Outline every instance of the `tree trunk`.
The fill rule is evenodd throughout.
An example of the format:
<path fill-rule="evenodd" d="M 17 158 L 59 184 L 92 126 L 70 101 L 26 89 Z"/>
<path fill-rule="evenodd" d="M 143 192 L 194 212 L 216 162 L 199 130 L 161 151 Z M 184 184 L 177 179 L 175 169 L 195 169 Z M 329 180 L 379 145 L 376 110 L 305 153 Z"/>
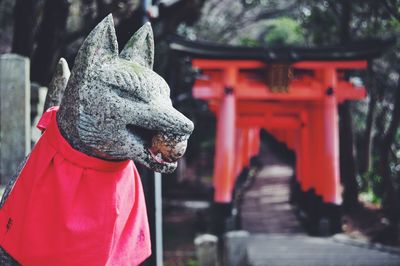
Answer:
<path fill-rule="evenodd" d="M 396 198 L 395 184 L 394 183 L 389 166 L 390 160 L 391 147 L 395 138 L 396 133 L 399 127 L 400 121 L 400 80 L 399 78 L 395 94 L 395 98 L 394 109 L 392 114 L 392 118 L 387 131 L 383 138 L 383 139 L 380 151 L 380 157 L 379 172 L 382 179 L 384 190 L 383 205 L 383 209 L 390 221 L 390 225 L 392 230 L 392 236 L 396 239 L 398 232 L 397 225 L 399 221 L 398 208 L 398 204 Z"/>
<path fill-rule="evenodd" d="M 14 11 L 14 28 L 12 48 L 12 52 L 18 54 L 28 57 L 31 57 L 33 49 L 34 43 L 34 35 L 36 6 L 38 1 L 36 0 L 16 0 Z"/>
<path fill-rule="evenodd" d="M 352 9 L 352 5 L 351 1 L 345 0 L 340 0 L 341 10 L 341 17 L 340 22 L 341 20 L 339 31 L 340 37 L 339 35 L 340 41 L 340 43 L 343 44 L 350 42 L 351 37 L 350 30 L 351 17 Z"/>
<path fill-rule="evenodd" d="M 345 210 L 351 210 L 355 208 L 359 205 L 358 196 L 358 185 L 356 179 L 356 171 L 354 155 L 354 150 L 353 129 L 351 111 L 349 102 L 345 102 L 339 107 L 340 125 L 339 123 L 340 146 L 340 171 L 341 179 L 343 183 L 344 187 L 343 196 L 343 206 Z"/>
<path fill-rule="evenodd" d="M 370 170 L 371 166 L 372 148 L 372 132 L 374 121 L 376 107 L 377 97 L 375 93 L 376 88 L 374 78 L 374 73 L 372 69 L 372 62 L 369 62 L 368 70 L 367 71 L 369 80 L 367 86 L 368 86 L 370 99 L 368 104 L 368 108 L 366 120 L 366 126 L 363 138 L 363 146 L 360 150 L 359 154 L 360 158 L 359 172 L 361 175 L 366 173 Z"/>
<path fill-rule="evenodd" d="M 359 205 L 358 196 L 358 187 L 356 179 L 356 170 L 354 152 L 353 127 L 352 122 L 352 117 L 349 104 L 348 102 L 344 102 L 339 108 L 339 112 L 340 122 L 339 126 L 340 148 L 340 173 L 342 182 L 344 186 L 343 199 L 343 206 L 345 210 L 350 210 L 357 207 Z M 350 1 L 344 0 L 340 0 L 341 10 L 340 43 L 344 44 L 350 41 L 350 29 L 352 6 Z"/>
<path fill-rule="evenodd" d="M 55 69 L 55 67 L 58 61 L 61 45 L 66 32 L 66 25 L 69 9 L 70 1 L 66 0 L 47 0 L 44 7 L 44 12 L 42 21 L 38 35 L 37 43 L 37 47 L 32 59 L 31 72 L 32 80 L 44 85 L 48 84 Z"/>

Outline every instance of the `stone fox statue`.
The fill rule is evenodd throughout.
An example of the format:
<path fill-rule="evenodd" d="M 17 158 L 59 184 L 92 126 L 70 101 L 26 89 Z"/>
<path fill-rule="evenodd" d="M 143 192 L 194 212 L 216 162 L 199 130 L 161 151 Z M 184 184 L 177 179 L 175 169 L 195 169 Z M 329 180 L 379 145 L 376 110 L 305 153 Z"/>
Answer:
<path fill-rule="evenodd" d="M 152 30 L 150 24 L 145 24 L 128 42 L 119 54 L 112 16 L 108 15 L 89 35 L 78 52 L 70 78 L 65 60 L 61 60 L 50 88 L 54 88 L 46 101 L 46 106 L 59 105 L 46 110 L 37 127 L 43 130 L 43 135 L 8 186 L 1 202 L 0 217 L 0 265 L 58 265 L 94 265 L 137 265 L 150 255 L 151 250 L 144 198 L 139 176 L 133 161 L 140 163 L 155 171 L 166 173 L 173 171 L 186 148 L 187 141 L 193 129 L 193 123 L 172 107 L 169 88 L 165 81 L 152 70 L 154 49 Z"/>

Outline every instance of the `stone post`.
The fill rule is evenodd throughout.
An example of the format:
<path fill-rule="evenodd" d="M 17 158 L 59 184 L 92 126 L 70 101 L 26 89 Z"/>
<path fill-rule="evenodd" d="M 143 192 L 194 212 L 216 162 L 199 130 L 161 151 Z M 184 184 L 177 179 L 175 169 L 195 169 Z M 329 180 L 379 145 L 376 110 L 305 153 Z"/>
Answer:
<path fill-rule="evenodd" d="M 230 231 L 225 234 L 224 239 L 223 262 L 223 266 L 244 266 L 248 265 L 247 249 L 247 245 L 249 234 L 247 231 Z"/>
<path fill-rule="evenodd" d="M 24 158 L 30 151 L 31 146 L 30 127 L 30 94 L 29 59 L 15 54 L 5 54 L 0 56 L 0 173 L 1 185 L 5 185 L 17 169 L 18 165 L 22 162 Z"/>
<path fill-rule="evenodd" d="M 44 111 L 45 99 L 46 99 L 47 91 L 47 87 L 41 86 L 38 84 L 32 83 L 31 86 L 31 97 L 32 99 L 33 97 L 32 93 L 35 91 L 37 95 L 36 96 L 36 100 L 34 103 L 31 98 L 31 102 L 31 116 L 34 112 L 35 116 L 32 123 L 31 124 L 31 142 L 33 146 L 39 139 L 41 135 L 41 131 L 36 127 Z M 33 111 L 33 108 L 35 108 L 35 111 Z"/>
<path fill-rule="evenodd" d="M 195 238 L 194 242 L 195 244 L 196 254 L 198 261 L 198 265 L 201 266 L 217 266 L 218 264 L 218 239 L 216 236 L 208 234 L 204 234 Z"/>

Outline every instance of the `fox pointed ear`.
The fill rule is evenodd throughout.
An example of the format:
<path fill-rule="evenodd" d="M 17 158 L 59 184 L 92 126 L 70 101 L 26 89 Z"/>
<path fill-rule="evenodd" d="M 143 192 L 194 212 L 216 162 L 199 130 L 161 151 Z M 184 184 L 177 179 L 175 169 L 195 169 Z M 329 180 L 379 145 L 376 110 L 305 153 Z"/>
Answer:
<path fill-rule="evenodd" d="M 58 63 L 55 73 L 49 85 L 45 101 L 44 108 L 43 112 L 44 112 L 49 108 L 55 106 L 59 106 L 61 102 L 68 81 L 70 76 L 70 72 L 67 61 L 63 58 L 61 58 Z"/>
<path fill-rule="evenodd" d="M 95 65 L 100 65 L 109 60 L 118 56 L 118 47 L 117 40 L 114 27 L 113 19 L 111 14 L 110 14 L 100 22 L 91 32 L 87 38 L 86 38 L 78 52 L 75 62 L 74 70 L 82 71 Z"/>
<path fill-rule="evenodd" d="M 150 22 L 147 22 L 135 33 L 127 43 L 124 48 L 120 54 L 120 57 L 129 60 L 133 61 L 145 67 L 152 69 L 154 60 L 154 40 L 153 33 Z"/>

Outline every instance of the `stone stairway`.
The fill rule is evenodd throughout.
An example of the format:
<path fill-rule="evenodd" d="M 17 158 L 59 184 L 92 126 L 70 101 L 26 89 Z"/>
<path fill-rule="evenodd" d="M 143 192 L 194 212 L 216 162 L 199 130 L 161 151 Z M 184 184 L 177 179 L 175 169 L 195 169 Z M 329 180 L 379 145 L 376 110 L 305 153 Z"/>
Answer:
<path fill-rule="evenodd" d="M 293 174 L 293 170 L 291 166 L 279 161 L 272 153 L 270 159 L 266 156 L 261 158 L 263 167 L 259 169 L 252 184 L 246 191 L 243 196 L 241 207 L 241 214 L 242 228 L 251 233 L 299 233 L 304 232 L 300 225 L 292 207 L 289 202 L 289 185 L 290 179 Z"/>

